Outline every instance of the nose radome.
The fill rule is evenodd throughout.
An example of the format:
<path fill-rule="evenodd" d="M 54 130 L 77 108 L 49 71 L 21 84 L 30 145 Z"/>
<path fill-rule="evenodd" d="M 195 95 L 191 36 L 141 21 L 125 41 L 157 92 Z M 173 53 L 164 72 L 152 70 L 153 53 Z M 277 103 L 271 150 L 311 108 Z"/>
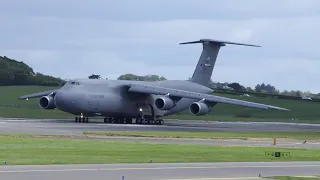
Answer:
<path fill-rule="evenodd" d="M 61 91 L 57 93 L 56 94 L 54 100 L 55 104 L 58 109 L 67 111 L 76 109 L 77 108 L 76 99 L 74 93 L 66 91 Z"/>
<path fill-rule="evenodd" d="M 55 104 L 58 109 L 63 109 L 64 99 L 65 96 L 63 92 L 59 91 L 61 92 L 58 92 L 55 94 L 54 101 Z"/>

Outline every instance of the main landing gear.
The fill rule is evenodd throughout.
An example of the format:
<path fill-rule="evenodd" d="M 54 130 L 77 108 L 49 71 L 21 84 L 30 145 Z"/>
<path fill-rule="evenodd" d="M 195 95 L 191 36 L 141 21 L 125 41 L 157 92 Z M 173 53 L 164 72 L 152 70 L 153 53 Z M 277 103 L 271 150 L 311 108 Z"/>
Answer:
<path fill-rule="evenodd" d="M 119 118 L 111 117 L 107 117 L 105 118 L 104 119 L 104 123 L 108 123 L 121 124 L 132 124 L 132 118 Z"/>
<path fill-rule="evenodd" d="M 84 123 L 88 123 L 89 122 L 89 118 L 87 117 L 75 117 L 75 122 L 77 122 L 82 123 L 80 122 Z"/>
<path fill-rule="evenodd" d="M 121 118 L 111 117 L 108 117 L 104 118 L 104 123 L 113 124 L 135 124 L 152 125 L 162 125 L 164 124 L 164 120 L 160 119 L 154 119 L 150 117 L 146 117 L 142 118 L 143 117 L 138 117 L 133 120 L 132 118 Z M 75 122 L 80 123 L 87 123 L 89 122 L 89 118 L 87 117 L 75 117 Z"/>
<path fill-rule="evenodd" d="M 164 124 L 164 120 L 160 119 L 144 118 L 136 118 L 136 122 L 134 123 L 139 124 L 155 125 L 162 125 Z"/>
<path fill-rule="evenodd" d="M 105 118 L 104 119 L 104 123 L 117 124 L 139 124 L 156 125 L 163 125 L 164 123 L 165 122 L 161 119 L 155 119 L 157 120 L 150 118 L 143 118 L 139 117 L 134 120 L 131 118 L 119 118 L 111 117 L 107 117 Z"/>

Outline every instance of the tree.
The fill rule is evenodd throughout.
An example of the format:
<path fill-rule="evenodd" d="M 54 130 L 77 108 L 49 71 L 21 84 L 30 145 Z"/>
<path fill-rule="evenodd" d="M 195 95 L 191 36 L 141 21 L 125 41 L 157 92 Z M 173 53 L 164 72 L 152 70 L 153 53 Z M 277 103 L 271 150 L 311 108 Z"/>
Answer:
<path fill-rule="evenodd" d="M 101 77 L 102 76 L 98 75 L 93 74 L 87 77 L 90 79 L 100 79 Z"/>
<path fill-rule="evenodd" d="M 260 84 L 257 84 L 255 87 L 255 91 L 257 92 L 261 92 L 262 89 Z"/>
<path fill-rule="evenodd" d="M 228 84 L 228 88 L 229 87 L 233 88 L 236 92 L 239 92 L 244 91 L 245 88 L 238 83 L 230 83 L 232 84 Z"/>
<path fill-rule="evenodd" d="M 274 92 L 278 92 L 275 87 L 269 84 L 265 85 L 265 83 L 260 84 L 262 85 L 258 84 L 255 86 L 255 91 L 257 92 L 261 92 L 263 91 L 269 94 L 274 94 Z"/>
<path fill-rule="evenodd" d="M 295 94 L 296 96 L 301 97 L 302 96 L 302 92 L 300 91 L 296 91 Z"/>
<path fill-rule="evenodd" d="M 116 79 L 121 80 L 129 80 L 144 81 L 161 81 L 166 80 L 166 78 L 162 76 L 160 77 L 157 75 L 152 75 L 140 76 L 132 74 L 125 74 L 120 76 Z"/>
<path fill-rule="evenodd" d="M 246 90 L 248 92 L 254 92 L 254 91 L 251 87 L 247 87 Z"/>

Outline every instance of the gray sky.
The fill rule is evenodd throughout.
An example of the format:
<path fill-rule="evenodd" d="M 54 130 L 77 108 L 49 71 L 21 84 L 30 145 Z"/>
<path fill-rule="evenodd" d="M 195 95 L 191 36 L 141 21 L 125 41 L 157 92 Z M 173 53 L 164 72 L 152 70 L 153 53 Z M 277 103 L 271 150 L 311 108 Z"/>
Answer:
<path fill-rule="evenodd" d="M 103 78 L 116 79 L 120 74 L 131 73 L 139 75 L 156 74 L 164 76 L 169 79 L 186 79 L 191 76 L 201 52 L 201 45 L 179 45 L 180 42 L 197 40 L 201 38 L 209 38 L 262 45 L 258 48 L 229 45 L 221 49 L 212 77 L 213 81 L 239 82 L 244 85 L 253 87 L 260 82 L 269 83 L 281 90 L 298 90 L 320 92 L 320 43 L 319 39 L 320 25 L 320 0 L 235 0 L 231 1 L 219 0 L 92 0 L 57 0 L 53 1 L 43 0 L 12 0 L 8 1 L 0 0 L 0 41 L 0 55 L 23 61 L 32 67 L 38 72 L 63 78 L 84 78 L 93 73 L 100 74 Z"/>

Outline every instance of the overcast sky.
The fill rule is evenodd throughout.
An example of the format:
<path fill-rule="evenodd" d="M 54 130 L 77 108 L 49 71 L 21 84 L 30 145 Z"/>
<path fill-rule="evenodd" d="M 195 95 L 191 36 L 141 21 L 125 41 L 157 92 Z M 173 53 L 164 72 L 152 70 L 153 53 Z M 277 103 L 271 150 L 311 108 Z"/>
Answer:
<path fill-rule="evenodd" d="M 201 38 L 209 38 L 261 45 L 261 48 L 228 45 L 221 49 L 212 77 L 213 81 L 239 82 L 244 85 L 253 87 L 260 82 L 269 83 L 281 90 L 298 90 L 320 92 L 320 0 L 235 0 L 231 1 L 219 0 L 102 0 L 57 0 L 53 1 L 45 0 L 0 0 L 0 55 L 22 61 L 33 67 L 35 71 L 63 78 L 87 78 L 91 73 L 100 74 L 103 78 L 116 79 L 120 74 L 131 73 L 139 75 L 156 74 L 164 76 L 168 79 L 188 79 L 192 74 L 201 52 L 202 48 L 200 44 L 188 45 L 179 45 L 180 42 L 197 40 Z"/>

